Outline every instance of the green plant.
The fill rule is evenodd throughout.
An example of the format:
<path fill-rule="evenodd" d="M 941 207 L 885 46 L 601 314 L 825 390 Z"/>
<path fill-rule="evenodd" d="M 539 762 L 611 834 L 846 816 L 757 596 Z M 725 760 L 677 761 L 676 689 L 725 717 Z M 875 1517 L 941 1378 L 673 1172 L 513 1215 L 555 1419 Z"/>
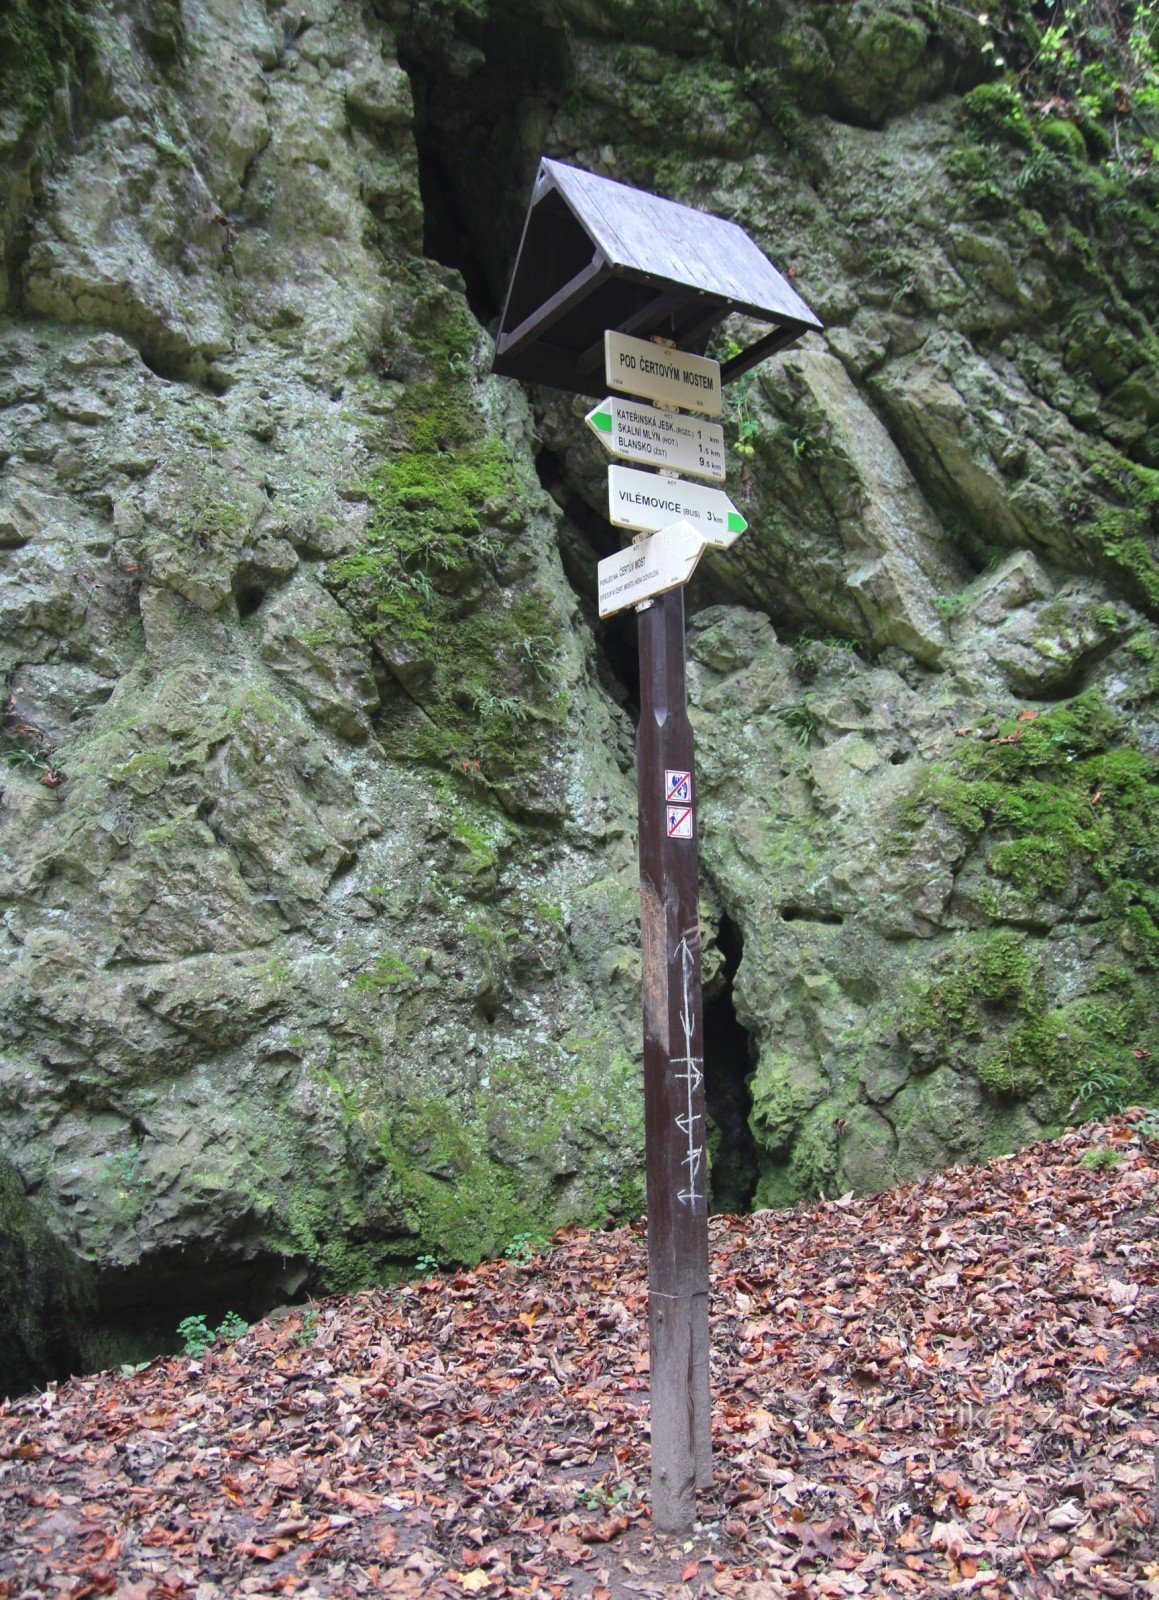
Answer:
<path fill-rule="evenodd" d="M 1121 1153 L 1106 1145 L 1099 1145 L 1088 1150 L 1080 1159 L 1080 1166 L 1087 1170 L 1097 1170 L 1114 1167 L 1121 1164 L 1122 1158 Z"/>
<path fill-rule="evenodd" d="M 602 1482 L 588 1486 L 581 1490 L 577 1502 L 583 1509 L 591 1511 L 608 1511 L 622 1504 L 631 1494 L 631 1487 L 628 1482 L 622 1481 L 612 1486 L 608 1486 Z"/>
<path fill-rule="evenodd" d="M 1079 1069 L 1077 1101 L 1091 1113 L 1096 1105 L 1107 1114 L 1115 1114 L 1123 1109 L 1123 1083 L 1121 1075 L 1112 1068 L 1097 1062 L 1088 1062 Z"/>
<path fill-rule="evenodd" d="M 249 1325 L 237 1312 L 227 1311 L 216 1329 L 216 1337 L 224 1342 L 232 1342 L 246 1333 L 249 1329 Z"/>
<path fill-rule="evenodd" d="M 177 1326 L 177 1333 L 183 1342 L 183 1355 L 197 1357 L 214 1342 L 214 1334 L 203 1315 L 195 1315 L 184 1318 Z"/>
<path fill-rule="evenodd" d="M 754 376 L 751 372 L 741 376 L 732 387 L 729 397 L 729 418 L 735 428 L 734 450 L 740 457 L 751 458 L 755 452 L 754 441 L 760 430 L 759 420 L 753 415 L 749 408 Z M 733 355 L 740 350 L 738 346 L 732 349 Z"/>
<path fill-rule="evenodd" d="M 1151 1109 L 1137 1125 L 1136 1130 L 1140 1137 L 1149 1141 L 1159 1143 L 1159 1111 Z"/>
<path fill-rule="evenodd" d="M 793 734 L 800 745 L 807 746 L 817 731 L 815 718 L 808 698 L 802 702 L 785 707 L 780 713 L 781 720 Z"/>
<path fill-rule="evenodd" d="M 524 1232 L 514 1236 L 507 1246 L 504 1254 L 508 1265 L 521 1266 L 528 1266 L 533 1258 L 534 1250 L 534 1235 Z"/>
<path fill-rule="evenodd" d="M 1045 24 L 1035 34 L 1026 30 L 1019 15 L 1008 6 L 995 6 L 977 16 L 989 33 L 981 48 L 999 68 L 1009 64 L 1018 70 L 998 82 L 980 85 L 966 95 L 967 111 L 976 125 L 1007 140 L 1029 146 L 1035 137 L 1028 110 L 1034 110 L 1040 128 L 1054 131 L 1044 142 L 1077 153 L 1077 143 L 1056 125 L 1067 121 L 1092 149 L 1104 151 L 1111 163 L 1130 170 L 1138 160 L 1150 159 L 1159 122 L 1159 0 L 1056 0 L 1032 8 Z"/>
<path fill-rule="evenodd" d="M 216 1329 L 212 1329 L 204 1315 L 192 1315 L 185 1318 L 179 1323 L 176 1330 L 183 1343 L 182 1355 L 198 1357 L 216 1341 L 230 1342 L 248 1331 L 249 1325 L 237 1312 L 227 1311 Z"/>
<path fill-rule="evenodd" d="M 415 1264 L 416 1270 L 421 1276 L 428 1276 L 432 1275 L 440 1270 L 440 1263 L 435 1255 L 428 1253 L 424 1253 L 417 1257 Z"/>
<path fill-rule="evenodd" d="M 790 448 L 795 461 L 800 461 L 814 459 L 821 455 L 821 443 L 806 426 L 800 425 L 790 434 Z"/>
<path fill-rule="evenodd" d="M 312 1307 L 303 1314 L 301 1323 L 294 1335 L 294 1343 L 300 1347 L 306 1347 L 312 1344 L 316 1335 L 319 1319 L 319 1314 L 316 1308 Z"/>
<path fill-rule="evenodd" d="M 949 595 L 938 595 L 933 597 L 933 604 L 939 615 L 946 621 L 951 620 L 961 612 L 964 604 L 964 597 L 961 593 Z"/>

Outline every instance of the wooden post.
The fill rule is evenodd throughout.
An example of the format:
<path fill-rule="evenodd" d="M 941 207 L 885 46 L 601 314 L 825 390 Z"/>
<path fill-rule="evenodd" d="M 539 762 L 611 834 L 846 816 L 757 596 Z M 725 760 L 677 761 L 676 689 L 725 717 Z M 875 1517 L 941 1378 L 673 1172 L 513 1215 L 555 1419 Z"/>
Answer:
<path fill-rule="evenodd" d="M 647 1209 L 648 1217 L 652 1515 L 655 1527 L 667 1533 L 688 1533 L 695 1519 L 695 1490 L 712 1484 L 708 1319 L 707 1171 L 697 856 L 692 732 L 686 709 L 683 589 L 678 588 L 645 603 L 638 611 L 641 705 L 637 745 L 642 943 Z"/>

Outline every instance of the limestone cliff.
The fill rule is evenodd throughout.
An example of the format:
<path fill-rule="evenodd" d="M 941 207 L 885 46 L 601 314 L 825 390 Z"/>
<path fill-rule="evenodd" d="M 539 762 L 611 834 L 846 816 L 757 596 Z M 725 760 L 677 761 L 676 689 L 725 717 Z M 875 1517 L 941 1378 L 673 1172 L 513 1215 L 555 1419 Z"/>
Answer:
<path fill-rule="evenodd" d="M 1156 963 L 1159 413 L 1155 170 L 1134 110 L 1050 85 L 1031 4 L 1009 4 L 985 25 L 936 0 L 846 4 L 382 0 L 61 0 L 8 8 L 0 131 L 0 672 L 6 686 L 1 811 L 0 1272 L 36 1285 L 11 1380 L 162 1339 L 183 1312 L 257 1308 L 299 1288 L 351 1285 L 430 1253 L 448 1261 L 501 1249 L 518 1233 L 641 1206 L 631 622 L 597 624 L 593 569 L 614 541 L 602 518 L 602 464 L 570 401 L 489 377 L 489 337 L 538 155 L 548 153 L 740 220 L 790 275 L 829 329 L 737 385 L 729 406 L 730 487 L 753 531 L 702 569 L 689 593 L 719 1204 L 779 1203 L 820 1188 L 864 1188 L 1033 1137 L 1077 1111 L 1152 1095 Z"/>

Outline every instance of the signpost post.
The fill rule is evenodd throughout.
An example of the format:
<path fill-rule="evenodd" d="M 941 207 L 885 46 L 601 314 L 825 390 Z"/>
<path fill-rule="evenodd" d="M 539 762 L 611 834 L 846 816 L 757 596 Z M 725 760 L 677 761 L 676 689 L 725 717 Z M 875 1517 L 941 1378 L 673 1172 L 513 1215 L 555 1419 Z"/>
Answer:
<path fill-rule="evenodd" d="M 631 578 L 636 576 L 641 699 L 637 746 L 648 1242 L 652 1516 L 661 1531 L 687 1531 L 695 1519 L 695 1490 L 712 1485 L 708 1309 L 707 1161 L 694 748 L 686 704 L 683 588 L 706 544 L 727 548 L 747 523 L 721 490 L 613 463 L 609 468 L 609 508 L 613 524 L 655 532 L 600 564 L 600 611 L 629 604 Z M 605 344 L 607 380 L 632 388 L 640 371 L 639 393 L 719 411 L 719 365 L 607 333 Z M 665 427 L 671 413 L 633 405 L 645 437 L 679 440 L 683 429 L 714 426 L 679 417 Z"/>
<path fill-rule="evenodd" d="M 658 1530 L 687 1532 L 695 1519 L 695 1489 L 712 1485 L 708 1315 L 707 1169 L 695 783 L 692 732 L 686 709 L 683 589 L 676 587 L 640 608 L 638 620 L 641 697 L 637 760 L 641 905 L 649 1314 L 652 1516 Z"/>

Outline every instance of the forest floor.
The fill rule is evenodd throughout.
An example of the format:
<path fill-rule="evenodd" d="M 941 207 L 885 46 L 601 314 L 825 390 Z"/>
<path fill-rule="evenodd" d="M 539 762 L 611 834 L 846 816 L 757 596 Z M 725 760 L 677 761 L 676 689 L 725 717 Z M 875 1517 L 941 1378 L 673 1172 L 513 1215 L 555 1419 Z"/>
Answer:
<path fill-rule="evenodd" d="M 715 1486 L 700 1497 L 697 1530 L 683 1542 L 655 1534 L 648 1515 L 646 1248 L 641 1231 L 565 1229 L 530 1262 L 508 1261 L 283 1311 L 196 1359 L 166 1357 L 129 1376 L 100 1373 L 0 1406 L 0 1596 L 206 1600 L 243 1595 L 485 1597 L 746 1596 L 1036 1597 L 1063 1594 L 1159 1597 L 1159 1129 L 1135 1111 L 975 1168 L 960 1168 L 879 1194 L 711 1221 Z"/>

